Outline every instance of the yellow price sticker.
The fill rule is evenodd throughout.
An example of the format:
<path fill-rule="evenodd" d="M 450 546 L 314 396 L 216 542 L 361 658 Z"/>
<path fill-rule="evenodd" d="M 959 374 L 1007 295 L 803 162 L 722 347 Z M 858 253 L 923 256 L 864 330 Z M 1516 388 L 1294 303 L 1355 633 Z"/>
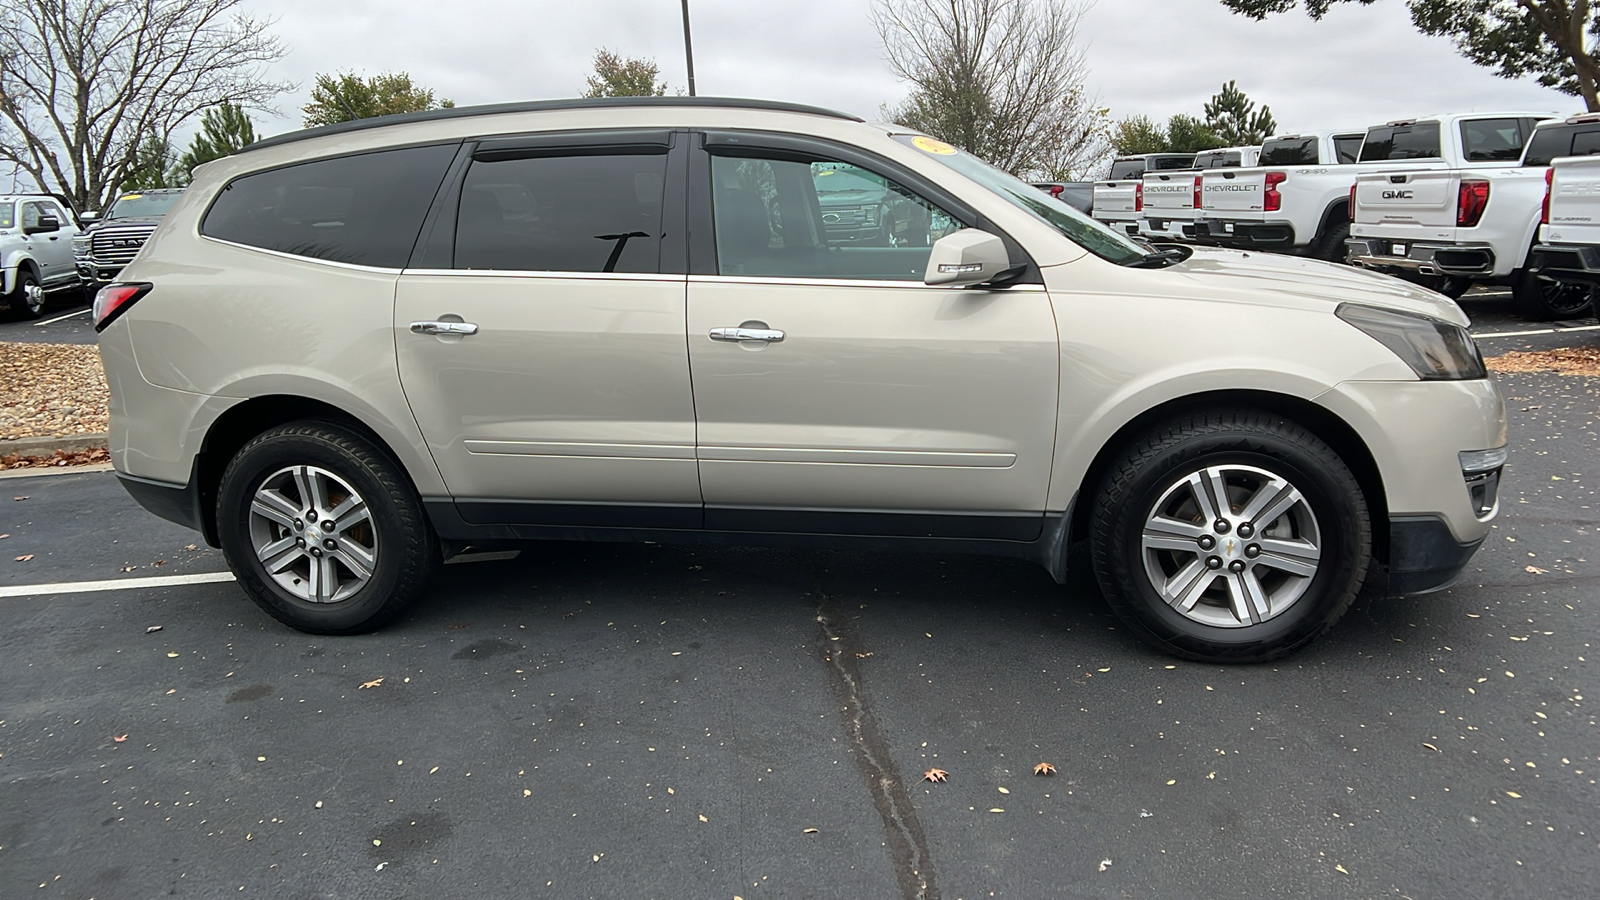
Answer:
<path fill-rule="evenodd" d="M 143 194 L 128 194 L 124 195 L 119 199 L 124 200 L 135 200 L 141 198 Z"/>
<path fill-rule="evenodd" d="M 957 153 L 956 148 L 949 144 L 926 136 L 915 136 L 912 141 L 913 146 L 928 153 L 939 155 L 953 155 Z"/>

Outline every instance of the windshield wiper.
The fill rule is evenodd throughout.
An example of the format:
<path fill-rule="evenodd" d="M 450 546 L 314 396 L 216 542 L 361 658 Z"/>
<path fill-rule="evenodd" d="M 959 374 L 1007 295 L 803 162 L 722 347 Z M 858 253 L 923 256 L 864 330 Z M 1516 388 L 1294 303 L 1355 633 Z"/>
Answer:
<path fill-rule="evenodd" d="M 1137 268 L 1160 268 L 1185 260 L 1188 255 L 1183 250 L 1174 248 L 1156 250 L 1143 254 L 1139 259 L 1128 264 L 1128 267 Z"/>

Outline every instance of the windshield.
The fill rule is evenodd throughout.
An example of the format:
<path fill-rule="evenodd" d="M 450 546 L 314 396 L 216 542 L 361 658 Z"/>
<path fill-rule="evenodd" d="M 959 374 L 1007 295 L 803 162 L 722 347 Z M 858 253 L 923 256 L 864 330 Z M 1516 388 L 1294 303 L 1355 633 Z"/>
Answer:
<path fill-rule="evenodd" d="M 826 163 L 812 163 L 813 181 L 816 191 L 821 194 L 852 192 L 870 192 L 876 194 L 884 194 L 888 191 L 883 185 L 853 173 L 845 168 L 838 168 Z"/>
<path fill-rule="evenodd" d="M 150 194 L 131 193 L 120 196 L 104 216 L 106 220 L 121 218 L 154 217 L 163 216 L 181 196 L 181 192 Z"/>
<path fill-rule="evenodd" d="M 1074 243 L 1102 258 L 1118 264 L 1136 263 L 1147 259 L 1147 250 L 1065 203 L 1049 196 L 1025 182 L 967 153 L 942 142 L 918 135 L 894 135 L 896 140 L 913 147 L 995 193 L 1010 203 L 1049 225 Z"/>

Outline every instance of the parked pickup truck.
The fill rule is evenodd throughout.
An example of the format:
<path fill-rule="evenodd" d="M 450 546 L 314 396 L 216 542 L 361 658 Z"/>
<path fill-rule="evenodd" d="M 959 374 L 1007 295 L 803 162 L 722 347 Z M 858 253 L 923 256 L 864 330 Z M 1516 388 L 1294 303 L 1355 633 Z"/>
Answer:
<path fill-rule="evenodd" d="M 1539 238 L 1532 251 L 1528 268 L 1541 276 L 1568 285 L 1592 288 L 1600 285 L 1600 133 L 1589 132 L 1573 137 L 1567 157 L 1554 159 L 1550 168 Z"/>
<path fill-rule="evenodd" d="M 1095 183 L 1092 206 L 1094 218 L 1130 235 L 1137 235 L 1143 204 L 1142 177 L 1149 171 L 1163 171 L 1190 168 L 1194 163 L 1196 155 L 1183 153 L 1155 153 L 1120 157 L 1114 160 L 1107 180 Z"/>
<path fill-rule="evenodd" d="M 1208 170 L 1233 169 L 1255 165 L 1261 153 L 1261 147 L 1231 147 L 1197 153 L 1192 168 L 1180 170 L 1147 171 L 1142 180 L 1143 216 L 1138 224 L 1141 237 L 1155 241 L 1192 240 L 1200 199 L 1201 175 Z"/>
<path fill-rule="evenodd" d="M 1205 172 L 1200 183 L 1201 213 L 1187 231 L 1196 241 L 1244 249 L 1259 248 L 1342 261 L 1348 232 L 1348 196 L 1364 135 L 1362 128 L 1274 136 L 1263 143 L 1255 167 Z"/>
<path fill-rule="evenodd" d="M 1490 157 L 1497 165 L 1472 165 L 1473 151 L 1481 161 L 1489 152 L 1484 145 L 1468 149 L 1469 165 L 1448 168 L 1363 174 L 1356 182 L 1351 261 L 1369 267 L 1438 278 L 1437 290 L 1457 297 L 1474 283 L 1508 283 L 1523 314 L 1532 319 L 1566 318 L 1580 313 L 1590 305 L 1589 289 L 1542 278 L 1529 265 L 1529 252 L 1537 237 L 1553 158 L 1570 155 L 1575 141 L 1581 145 L 1600 138 L 1600 116 L 1549 119 L 1536 125 L 1516 163 L 1506 163 L 1500 154 Z M 1477 134 L 1503 146 L 1515 141 L 1518 122 L 1503 118 L 1497 123 L 1484 123 Z M 1471 139 L 1473 133 L 1464 125 L 1462 133 Z"/>

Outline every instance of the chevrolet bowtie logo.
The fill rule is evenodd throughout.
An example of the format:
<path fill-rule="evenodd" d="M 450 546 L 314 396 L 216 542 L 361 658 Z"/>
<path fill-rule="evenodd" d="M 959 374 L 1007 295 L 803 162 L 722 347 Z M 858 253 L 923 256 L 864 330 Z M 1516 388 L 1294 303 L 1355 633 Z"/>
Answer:
<path fill-rule="evenodd" d="M 1226 551 L 1230 556 L 1234 551 L 1235 541 L 1232 539 L 1228 539 L 1226 546 Z"/>

